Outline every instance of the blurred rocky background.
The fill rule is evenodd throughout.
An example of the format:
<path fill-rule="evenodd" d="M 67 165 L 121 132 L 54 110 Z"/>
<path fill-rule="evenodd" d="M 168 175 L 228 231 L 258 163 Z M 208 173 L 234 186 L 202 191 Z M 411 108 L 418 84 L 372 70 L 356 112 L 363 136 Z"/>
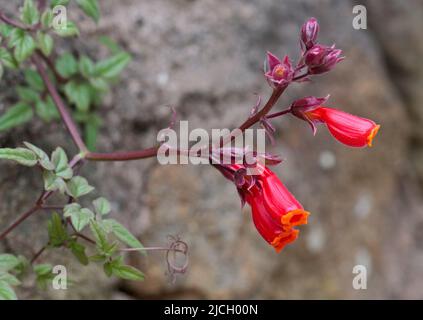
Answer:
<path fill-rule="evenodd" d="M 90 163 L 82 169 L 100 194 L 112 199 L 115 217 L 132 230 L 146 246 L 166 245 L 168 235 L 178 235 L 191 246 L 189 271 L 170 283 L 163 253 L 151 253 L 146 257 L 131 255 L 128 260 L 144 270 L 147 276 L 144 282 L 132 283 L 107 280 L 98 267 L 81 268 L 64 252 L 57 250 L 40 260 L 61 263 L 69 267 L 69 276 L 78 283 L 66 291 L 41 292 L 30 288 L 30 284 L 18 293 L 25 298 L 108 298 L 112 299 L 149 298 L 275 298 L 279 299 L 302 298 L 423 298 L 423 110 L 422 105 L 423 57 L 423 2 L 419 0 L 356 1 L 314 0 L 154 0 L 100 0 L 102 18 L 98 26 L 87 19 L 80 18 L 81 39 L 64 44 L 96 58 L 106 54 L 97 41 L 99 35 L 108 35 L 132 54 L 133 60 L 120 81 L 109 94 L 101 112 L 104 121 L 98 145 L 100 151 L 131 150 L 155 144 L 157 131 L 167 126 L 170 113 L 168 105 L 175 106 L 180 119 L 187 119 L 191 128 L 232 128 L 248 115 L 258 93 L 265 98 L 271 93 L 260 71 L 267 49 L 280 56 L 286 53 L 296 60 L 299 49 L 298 35 L 301 24 L 309 17 L 315 16 L 321 25 L 320 43 L 335 44 L 344 50 L 346 59 L 330 73 L 316 78 L 312 83 L 293 85 L 279 103 L 279 109 L 304 95 L 331 96 L 329 105 L 376 121 L 382 125 L 373 148 L 350 149 L 334 141 L 323 126 L 314 138 L 305 123 L 289 117 L 272 122 L 278 128 L 277 143 L 270 149 L 287 160 L 274 170 L 312 214 L 309 224 L 301 228 L 300 238 L 278 255 L 263 241 L 254 228 L 248 207 L 241 211 L 236 189 L 209 166 L 159 166 L 155 159 L 126 163 Z M 0 162 L 0 223 L 1 229 L 34 201 L 41 186 L 37 172 Z M 0 146 L 15 146 L 24 139 L 49 150 L 60 144 L 70 153 L 75 151 L 62 126 L 58 124 L 45 125 L 36 121 L 30 125 L 0 135 Z M 2 243 L 2 249 L 27 253 L 45 242 L 47 212 L 32 217 Z M 10 75 L 0 83 L 0 113 L 15 99 L 13 87 L 22 77 Z M 366 5 L 368 18 L 368 30 L 354 30 L 352 7 L 357 4 Z M 353 290 L 353 266 L 365 265 L 368 272 L 367 290 Z M 11 9 L 17 1 L 1 0 L 0 6 Z"/>

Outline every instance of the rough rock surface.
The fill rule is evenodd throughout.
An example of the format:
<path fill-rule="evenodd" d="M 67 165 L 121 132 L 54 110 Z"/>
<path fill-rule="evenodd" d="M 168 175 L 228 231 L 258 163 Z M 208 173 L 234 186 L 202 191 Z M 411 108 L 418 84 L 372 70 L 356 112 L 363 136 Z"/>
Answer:
<path fill-rule="evenodd" d="M 117 41 L 133 55 L 134 60 L 106 101 L 99 148 L 103 151 L 135 149 L 148 146 L 155 142 L 157 131 L 167 125 L 170 105 L 175 106 L 180 118 L 189 120 L 190 128 L 232 128 L 247 116 L 255 100 L 254 92 L 266 97 L 270 91 L 260 71 L 266 49 L 281 55 L 298 53 L 298 29 L 307 17 L 315 16 L 321 23 L 321 43 L 335 43 L 344 50 L 347 59 L 332 72 L 308 84 L 294 85 L 280 102 L 279 108 L 302 96 L 331 94 L 330 105 L 375 120 L 383 126 L 373 148 L 353 150 L 336 143 L 322 126 L 314 138 L 307 125 L 293 118 L 274 121 L 278 129 L 277 144 L 271 148 L 287 160 L 275 170 L 290 189 L 312 214 L 309 224 L 301 229 L 300 238 L 280 254 L 276 254 L 259 236 L 253 226 L 248 207 L 241 211 L 235 188 L 208 166 L 158 166 L 154 160 L 125 163 L 88 164 L 83 170 L 99 193 L 113 200 L 116 216 L 148 246 L 165 244 L 167 235 L 179 235 L 190 245 L 190 268 L 171 285 L 165 274 L 166 264 L 162 254 L 154 253 L 145 258 L 131 255 L 131 261 L 146 271 L 147 279 L 141 283 L 115 283 L 100 276 L 95 267 L 87 269 L 72 265 L 71 272 L 80 284 L 64 292 L 46 292 L 42 296 L 56 298 L 122 298 L 117 289 L 135 297 L 220 298 L 423 298 L 423 289 L 419 284 L 423 278 L 421 263 L 423 256 L 421 182 L 422 136 L 421 131 L 423 118 L 420 105 L 422 74 L 420 34 L 423 8 L 421 1 L 367 1 L 369 30 L 352 29 L 352 1 L 325 1 L 229 0 L 219 5 L 214 0 L 162 0 L 150 1 L 128 0 L 119 1 L 101 0 L 103 18 L 98 27 L 88 20 L 81 23 L 82 40 L 76 43 L 80 49 L 95 57 L 105 54 L 93 44 L 98 35 L 107 34 Z M 40 186 L 35 172 L 1 162 L 0 167 L 0 226 L 4 225 L 33 201 Z M 61 125 L 54 124 L 40 134 L 42 124 L 36 123 L 1 136 L 1 145 L 13 145 L 23 140 L 33 141 L 49 150 L 58 144 L 73 150 Z M 40 214 L 26 223 L 3 245 L 7 248 L 19 249 L 26 246 L 14 239 L 40 244 L 44 242 L 45 218 Z M 357 264 L 366 265 L 368 272 L 368 289 L 356 291 L 352 288 L 353 268 Z M 2 88 L 0 94 L 3 102 L 13 99 L 13 91 Z M 57 252 L 49 257 L 63 263 L 69 258 Z M 27 297 L 39 297 L 39 293 L 24 291 Z M 7 81 L 13 83 L 18 79 L 9 77 Z"/>

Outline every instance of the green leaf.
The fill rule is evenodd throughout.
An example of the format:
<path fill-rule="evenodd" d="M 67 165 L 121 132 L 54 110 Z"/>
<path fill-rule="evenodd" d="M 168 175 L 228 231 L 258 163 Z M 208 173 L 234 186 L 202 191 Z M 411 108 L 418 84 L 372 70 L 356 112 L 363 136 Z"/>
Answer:
<path fill-rule="evenodd" d="M 31 69 L 26 69 L 24 72 L 24 76 L 26 81 L 30 86 L 32 88 L 38 91 L 43 91 L 45 87 L 44 84 L 44 83 L 41 77 L 35 70 Z"/>
<path fill-rule="evenodd" d="M 34 52 L 35 48 L 35 42 L 31 36 L 23 30 L 19 29 L 14 29 L 11 34 L 9 41 L 9 46 L 14 47 L 14 56 L 17 62 L 21 62 L 25 60 Z"/>
<path fill-rule="evenodd" d="M 97 137 L 99 129 L 99 125 L 95 122 L 91 121 L 87 121 L 85 124 L 84 129 L 84 135 L 85 141 L 87 148 L 91 151 L 95 151 L 97 142 Z"/>
<path fill-rule="evenodd" d="M 55 29 L 56 34 L 57 34 L 62 37 L 67 37 L 78 36 L 79 34 L 79 30 L 75 23 L 71 21 L 67 21 L 66 25 L 63 26 L 57 29 Z"/>
<path fill-rule="evenodd" d="M 36 103 L 35 109 L 37 116 L 44 120 L 44 121 L 49 122 L 54 119 L 58 119 L 60 116 L 55 105 L 50 96 L 48 96 L 45 101 L 39 99 Z"/>
<path fill-rule="evenodd" d="M 94 218 L 94 216 L 93 212 L 88 209 L 84 208 L 83 208 L 78 204 L 68 204 L 64 209 L 64 216 L 70 218 L 73 225 L 75 229 L 79 232 L 81 231 L 89 224 L 90 220 Z"/>
<path fill-rule="evenodd" d="M 99 8 L 97 0 L 77 0 L 77 3 L 84 12 L 84 13 L 90 17 L 96 22 L 98 22 L 100 15 Z"/>
<path fill-rule="evenodd" d="M 101 226 L 95 220 L 91 220 L 93 221 L 90 221 L 90 228 L 95 240 L 97 247 L 101 253 L 102 252 L 106 250 L 109 246 L 107 238 L 107 235 Z"/>
<path fill-rule="evenodd" d="M 110 203 L 106 198 L 102 197 L 100 197 L 93 201 L 93 203 L 95 210 L 96 213 L 102 215 L 106 215 L 111 211 L 111 207 Z"/>
<path fill-rule="evenodd" d="M 86 249 L 85 246 L 75 241 L 71 241 L 69 246 L 71 251 L 73 254 L 82 265 L 87 265 L 89 264 L 89 260 L 85 252 Z"/>
<path fill-rule="evenodd" d="M 84 55 L 80 57 L 79 62 L 79 71 L 86 79 L 90 78 L 94 71 L 95 66 L 94 65 L 93 61 L 88 57 Z"/>
<path fill-rule="evenodd" d="M 41 166 L 45 169 L 48 170 L 54 170 L 54 166 L 52 162 L 50 160 L 48 156 L 43 150 L 28 142 L 24 142 L 24 145 L 30 150 L 35 153 Z"/>
<path fill-rule="evenodd" d="M 66 185 L 62 178 L 56 176 L 56 174 L 50 171 L 43 171 L 44 190 L 49 191 L 54 191 L 59 190 L 63 193 L 66 188 Z"/>
<path fill-rule="evenodd" d="M 33 266 L 34 272 L 38 275 L 46 275 L 50 273 L 51 273 L 53 268 L 51 264 L 38 264 Z"/>
<path fill-rule="evenodd" d="M 35 153 L 27 149 L 23 148 L 0 148 L 0 159 L 12 160 L 22 165 L 27 166 L 33 166 L 37 164 L 37 159 Z"/>
<path fill-rule="evenodd" d="M 39 93 L 32 89 L 28 87 L 24 87 L 18 86 L 16 89 L 19 97 L 23 102 L 32 103 L 39 101 L 40 99 Z"/>
<path fill-rule="evenodd" d="M 144 274 L 139 270 L 131 266 L 125 265 L 112 265 L 112 274 L 116 276 L 123 279 L 136 281 L 140 281 L 144 280 Z"/>
<path fill-rule="evenodd" d="M 103 266 L 104 273 L 109 277 L 111 277 L 113 274 L 113 270 L 112 263 L 110 262 L 106 262 Z"/>
<path fill-rule="evenodd" d="M 0 36 L 3 35 L 1 36 L 8 38 L 10 34 L 14 28 L 13 27 L 9 25 L 4 23 L 0 23 Z"/>
<path fill-rule="evenodd" d="M 17 297 L 12 287 L 5 281 L 0 281 L 0 300 L 17 300 Z"/>
<path fill-rule="evenodd" d="M 21 19 L 25 24 L 32 25 L 38 23 L 40 16 L 37 8 L 33 1 L 34 0 L 25 0 L 23 8 L 22 7 Z"/>
<path fill-rule="evenodd" d="M 60 5 L 67 6 L 70 0 L 51 0 L 51 7 L 54 7 Z"/>
<path fill-rule="evenodd" d="M 4 64 L 7 68 L 14 69 L 18 68 L 18 64 L 13 56 L 6 48 L 0 47 L 0 62 Z"/>
<path fill-rule="evenodd" d="M 45 56 L 49 56 L 51 53 L 53 48 L 54 42 L 52 37 L 48 34 L 43 33 L 38 31 L 36 39 L 37 41 L 37 46 L 42 52 Z"/>
<path fill-rule="evenodd" d="M 70 81 L 64 86 L 66 97 L 67 95 L 68 100 L 75 104 L 78 110 L 84 112 L 88 111 L 91 100 L 91 91 L 89 85 L 86 83 L 75 81 Z"/>
<path fill-rule="evenodd" d="M 110 228 L 111 226 L 111 230 L 116 237 L 122 242 L 127 245 L 133 248 L 143 248 L 143 246 L 140 242 L 133 234 L 122 225 L 120 223 L 113 219 L 108 219 L 103 221 L 106 223 Z"/>
<path fill-rule="evenodd" d="M 109 88 L 109 85 L 106 79 L 99 77 L 95 77 L 89 79 L 91 86 L 100 91 L 106 92 Z"/>
<path fill-rule="evenodd" d="M 4 281 L 10 285 L 13 286 L 17 286 L 21 284 L 20 280 L 15 277 L 15 276 L 11 274 L 6 272 L 1 272 L 0 270 L 0 281 Z"/>
<path fill-rule="evenodd" d="M 20 263 L 19 259 L 15 256 L 11 254 L 0 254 L 0 272 L 6 272 L 15 268 Z"/>
<path fill-rule="evenodd" d="M 57 147 L 55 151 L 52 153 L 51 160 L 53 164 L 55 167 L 55 172 L 57 176 L 66 180 L 72 178 L 73 174 L 73 170 L 70 167 L 68 162 L 68 158 L 65 152 L 61 147 Z"/>
<path fill-rule="evenodd" d="M 68 78 L 77 73 L 78 69 L 78 65 L 76 60 L 73 55 L 69 53 L 65 53 L 58 58 L 55 65 L 58 72 L 62 77 Z"/>
<path fill-rule="evenodd" d="M 31 107 L 24 103 L 18 103 L 7 110 L 4 114 L 0 116 L 0 132 L 17 126 L 27 122 L 32 119 L 33 115 L 33 111 Z"/>
<path fill-rule="evenodd" d="M 99 42 L 103 44 L 105 46 L 114 54 L 123 51 L 121 47 L 112 39 L 109 37 L 104 35 L 99 37 Z"/>
<path fill-rule="evenodd" d="M 68 235 L 66 229 L 63 224 L 60 216 L 55 212 L 54 212 L 52 216 L 51 220 L 48 221 L 48 227 L 49 241 L 50 245 L 54 247 L 61 247 L 68 238 Z"/>
<path fill-rule="evenodd" d="M 53 21 L 53 13 L 51 9 L 48 9 L 42 14 L 41 19 L 41 23 L 44 28 L 50 28 Z"/>
<path fill-rule="evenodd" d="M 101 61 L 96 64 L 94 74 L 98 77 L 102 77 L 110 79 L 116 77 L 127 65 L 130 62 L 131 58 L 129 54 L 125 52 L 121 52 L 116 54 L 105 60 Z"/>
<path fill-rule="evenodd" d="M 4 71 L 3 65 L 2 65 L 0 61 L 0 81 L 2 79 Z"/>
<path fill-rule="evenodd" d="M 80 176 L 76 176 L 71 179 L 71 180 L 67 182 L 67 187 L 69 195 L 73 197 L 73 198 L 77 198 L 85 195 L 89 193 L 94 190 L 94 187 L 90 186 L 85 178 L 84 178 Z"/>
<path fill-rule="evenodd" d="M 53 279 L 54 275 L 52 271 L 53 268 L 51 264 L 39 264 L 34 266 L 33 265 L 34 273 L 35 271 L 37 277 L 36 278 L 37 285 L 42 289 L 46 289 L 48 282 Z"/>
<path fill-rule="evenodd" d="M 8 37 L 8 47 L 11 48 L 15 47 L 19 42 L 21 38 L 25 35 L 25 31 L 21 29 L 17 28 L 13 28 L 10 32 L 9 36 Z"/>

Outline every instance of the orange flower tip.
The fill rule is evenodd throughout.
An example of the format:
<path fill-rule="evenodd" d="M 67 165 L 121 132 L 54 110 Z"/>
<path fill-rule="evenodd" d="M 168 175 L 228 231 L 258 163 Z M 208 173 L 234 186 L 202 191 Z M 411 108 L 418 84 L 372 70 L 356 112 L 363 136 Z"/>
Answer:
<path fill-rule="evenodd" d="M 372 147 L 372 142 L 374 138 L 377 134 L 380 128 L 380 125 L 376 125 L 371 131 L 367 138 L 367 145 L 370 147 Z"/>
<path fill-rule="evenodd" d="M 302 209 L 296 209 L 289 212 L 281 217 L 281 222 L 284 227 L 286 227 L 286 229 L 290 229 L 291 227 L 296 226 L 307 224 L 308 217 L 310 213 Z"/>
<path fill-rule="evenodd" d="M 275 249 L 277 253 L 281 252 L 284 247 L 288 244 L 292 243 L 294 241 L 298 238 L 299 230 L 293 229 L 289 230 L 291 231 L 285 232 L 284 232 L 275 237 L 271 244 Z"/>

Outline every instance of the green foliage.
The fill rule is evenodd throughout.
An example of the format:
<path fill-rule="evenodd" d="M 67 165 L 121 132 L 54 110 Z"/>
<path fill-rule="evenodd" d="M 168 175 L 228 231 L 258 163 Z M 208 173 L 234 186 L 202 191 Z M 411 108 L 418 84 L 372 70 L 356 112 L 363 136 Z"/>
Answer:
<path fill-rule="evenodd" d="M 73 254 L 82 265 L 88 265 L 89 263 L 89 259 L 85 251 L 86 251 L 86 247 L 83 245 L 77 242 L 75 241 L 77 240 L 72 240 L 71 242 L 70 240 L 69 247 L 70 249 Z"/>
<path fill-rule="evenodd" d="M 37 91 L 42 91 L 45 89 L 43 81 L 41 77 L 35 70 L 31 69 L 26 69 L 24 73 L 25 79 L 27 83 L 28 83 L 30 87 Z"/>
<path fill-rule="evenodd" d="M 49 170 L 54 170 L 55 166 L 54 165 L 50 160 L 48 156 L 44 151 L 39 148 L 28 142 L 24 142 L 24 145 L 35 154 L 40 164 L 44 169 Z"/>
<path fill-rule="evenodd" d="M 55 29 L 54 30 L 56 34 L 62 37 L 68 37 L 79 36 L 79 30 L 75 23 L 71 21 L 67 21 L 65 26 Z"/>
<path fill-rule="evenodd" d="M 103 221 L 103 223 L 106 227 L 109 230 L 123 243 L 133 248 L 143 248 L 143 245 L 131 234 L 129 230 L 128 230 L 121 224 L 115 220 L 113 219 L 107 219 Z"/>
<path fill-rule="evenodd" d="M 23 148 L 14 148 L 16 149 L 8 148 L 0 148 L 0 159 L 2 159 L 11 160 L 16 162 L 19 164 L 26 166 L 33 166 L 37 164 L 37 159 L 35 154 L 31 151 L 27 149 Z"/>
<path fill-rule="evenodd" d="M 104 265 L 104 269 L 105 273 L 109 276 L 114 275 L 120 278 L 130 280 L 139 281 L 144 279 L 144 275 L 142 272 L 135 268 L 131 266 L 126 265 L 123 263 L 123 259 L 120 255 L 119 257 L 105 263 Z"/>
<path fill-rule="evenodd" d="M 57 176 L 64 179 L 71 179 L 73 175 L 73 172 L 69 165 L 68 158 L 66 154 L 62 148 L 58 147 L 57 147 L 55 151 L 52 153 L 51 160 L 55 168 L 55 172 L 56 176 Z"/>
<path fill-rule="evenodd" d="M 51 220 L 48 221 L 48 225 L 49 243 L 52 247 L 59 247 L 63 245 L 68 239 L 68 234 L 65 227 L 62 222 L 61 218 L 58 213 L 54 212 L 52 216 Z"/>
<path fill-rule="evenodd" d="M 19 286 L 22 282 L 17 278 L 16 274 L 21 273 L 23 266 L 25 262 L 21 257 L 17 257 L 13 255 L 9 254 L 0 254 L 0 300 L 17 300 L 17 298 L 13 288 L 13 286 Z"/>
<path fill-rule="evenodd" d="M 21 18 L 22 22 L 23 22 L 28 25 L 33 25 L 39 22 L 40 16 L 37 7 L 34 3 L 33 0 L 25 0 L 23 8 L 22 7 Z"/>
<path fill-rule="evenodd" d="M 67 97 L 69 101 L 76 105 L 77 109 L 82 112 L 87 112 L 91 102 L 91 88 L 87 83 L 83 82 L 74 81 L 70 81 L 65 85 L 64 89 Z"/>
<path fill-rule="evenodd" d="M 19 265 L 20 261 L 17 257 L 11 254 L 0 254 L 0 272 L 5 272 L 9 271 L 13 269 L 17 266 Z"/>
<path fill-rule="evenodd" d="M 18 66 L 18 64 L 16 60 L 13 56 L 6 48 L 0 47 L 0 62 L 5 66 L 8 68 L 12 69 L 16 69 Z"/>
<path fill-rule="evenodd" d="M 76 0 L 77 3 L 84 12 L 84 13 L 90 17 L 96 22 L 98 22 L 100 15 L 99 9 L 98 2 L 97 0 Z"/>
<path fill-rule="evenodd" d="M 33 269 L 36 275 L 36 282 L 39 288 L 42 289 L 46 289 L 48 284 L 54 278 L 54 274 L 52 272 L 53 266 L 50 264 L 39 264 L 33 266 Z"/>
<path fill-rule="evenodd" d="M 36 44 L 37 46 L 42 52 L 45 56 L 49 56 L 51 53 L 53 48 L 54 42 L 53 38 L 48 34 L 40 32 L 37 32 L 36 40 Z"/>
<path fill-rule="evenodd" d="M 64 212 L 64 217 L 67 217 L 71 219 L 72 224 L 76 230 L 76 231 L 80 232 L 81 231 L 89 224 L 90 220 L 94 218 L 94 215 L 92 211 L 86 208 L 82 208 L 78 203 L 73 203 L 66 206 L 65 205 Z"/>
<path fill-rule="evenodd" d="M 10 284 L 6 281 L 2 280 L 0 280 L 0 300 L 17 300 L 17 297 L 13 289 Z"/>
<path fill-rule="evenodd" d="M 78 198 L 87 194 L 94 190 L 94 187 L 90 186 L 85 178 L 84 178 L 80 176 L 74 176 L 67 184 L 68 194 L 74 198 Z"/>
<path fill-rule="evenodd" d="M 33 115 L 33 111 L 30 106 L 24 103 L 18 103 L 9 108 L 4 114 L 0 116 L 0 132 L 5 130 L 10 129 L 27 122 L 32 119 Z"/>
<path fill-rule="evenodd" d="M 68 21 L 65 27 L 57 30 L 51 28 L 54 17 L 52 8 L 58 5 L 68 5 L 69 0 L 51 0 L 49 8 L 40 13 L 35 0 L 24 0 L 19 20 L 28 28 L 21 29 L 0 22 L 0 79 L 4 70 L 20 68 L 26 82 L 14 85 L 19 101 L 6 109 L 0 117 L 0 132 L 25 123 L 32 119 L 34 114 L 44 121 L 48 122 L 59 118 L 59 114 L 42 78 L 30 65 L 30 58 L 37 48 L 36 54 L 50 57 L 57 72 L 61 77 L 54 77 L 54 72 L 50 72 L 50 77 L 69 106 L 73 107 L 74 118 L 84 127 L 86 145 L 89 150 L 94 150 L 101 121 L 98 108 L 104 95 L 130 61 L 132 57 L 108 37 L 101 37 L 99 41 L 110 50 L 111 55 L 103 60 L 97 61 L 88 56 L 65 52 L 56 60 L 53 53 L 54 46 L 53 33 L 62 37 L 79 36 L 79 29 L 74 22 Z M 63 149 L 58 147 L 49 155 L 43 150 L 28 142 L 24 142 L 24 147 L 14 148 L 0 148 L 0 159 L 9 160 L 25 166 L 37 166 L 41 169 L 45 191 L 58 191 L 71 201 L 60 210 L 53 212 L 47 224 L 47 229 L 49 238 L 47 248 L 67 248 L 82 265 L 86 265 L 91 261 L 101 262 L 106 275 L 131 280 L 142 280 L 144 276 L 141 271 L 125 264 L 121 251 L 125 247 L 137 248 L 142 250 L 143 246 L 133 234 L 115 219 L 104 219 L 111 211 L 110 202 L 102 196 L 92 201 L 93 209 L 83 207 L 79 202 L 81 198 L 95 190 L 83 176 L 75 176 L 68 157 Z M 28 271 L 34 271 L 37 284 L 40 288 L 45 288 L 53 276 L 51 264 L 40 264 L 32 266 L 24 257 L 7 254 L 0 254 L 0 299 L 17 299 L 13 287 L 21 284 L 20 278 Z M 98 22 L 100 15 L 98 0 L 75 0 L 77 4 L 87 16 Z M 84 244 L 91 242 L 95 240 L 95 248 L 86 248 Z M 82 236 L 85 240 L 79 243 Z M 83 231 L 89 235 L 82 235 Z"/>
<path fill-rule="evenodd" d="M 53 101 L 50 96 L 47 96 L 44 101 L 40 99 L 36 101 L 35 109 L 36 115 L 46 122 L 50 122 L 52 120 L 58 119 L 60 116 L 55 106 Z"/>
<path fill-rule="evenodd" d="M 96 213 L 100 215 L 106 215 L 111 212 L 111 207 L 110 203 L 106 198 L 102 197 L 100 197 L 93 201 L 93 204 L 95 209 L 95 213 Z"/>
<path fill-rule="evenodd" d="M 129 54 L 125 52 L 120 52 L 106 59 L 99 62 L 95 65 L 94 76 L 102 78 L 110 79 L 114 78 L 119 75 L 126 66 L 130 62 L 131 58 Z"/>
<path fill-rule="evenodd" d="M 36 47 L 35 42 L 31 35 L 24 30 L 15 28 L 10 34 L 8 43 L 10 48 L 14 48 L 14 56 L 17 62 L 22 62 L 28 58 L 34 51 Z"/>
<path fill-rule="evenodd" d="M 41 16 L 41 23 L 44 28 L 50 28 L 53 20 L 53 14 L 52 10 L 48 9 L 46 10 L 45 10 Z"/>
<path fill-rule="evenodd" d="M 58 5 L 62 5 L 64 6 L 68 5 L 68 4 L 70 0 L 51 0 L 51 7 L 54 7 Z"/>
<path fill-rule="evenodd" d="M 68 78 L 72 76 L 77 73 L 78 69 L 77 61 L 71 53 L 66 53 L 62 55 L 56 60 L 56 62 L 55 67 L 60 75 L 65 78 Z"/>

